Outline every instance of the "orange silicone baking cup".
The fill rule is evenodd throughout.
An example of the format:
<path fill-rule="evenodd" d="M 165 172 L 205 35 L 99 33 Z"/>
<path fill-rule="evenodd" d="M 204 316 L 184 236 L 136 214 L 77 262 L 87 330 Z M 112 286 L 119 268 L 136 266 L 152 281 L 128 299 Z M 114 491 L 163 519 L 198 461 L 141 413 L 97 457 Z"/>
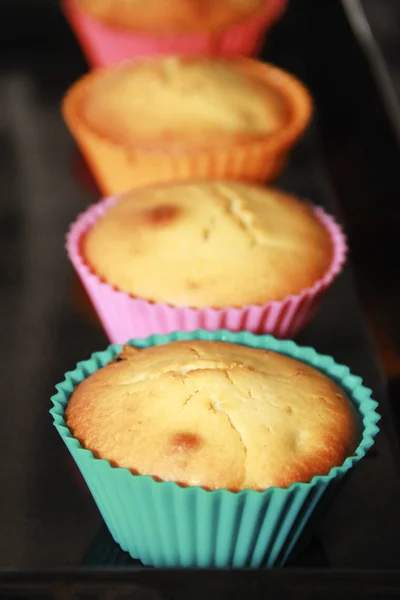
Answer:
<path fill-rule="evenodd" d="M 126 145 L 107 138 L 89 126 L 83 117 L 81 108 L 85 96 L 93 81 L 114 67 L 95 70 L 78 80 L 66 94 L 63 104 L 63 114 L 66 122 L 92 170 L 101 192 L 105 195 L 117 194 L 139 186 L 175 180 L 200 179 L 229 179 L 259 182 L 270 182 L 278 176 L 285 164 L 288 153 L 307 127 L 312 114 L 312 102 L 309 92 L 297 79 L 288 73 L 272 65 L 248 58 L 239 58 L 228 61 L 239 66 L 245 72 L 272 87 L 283 97 L 288 107 L 289 118 L 286 124 L 277 131 L 264 137 L 258 137 L 253 140 L 206 149 L 186 148 L 181 152 L 169 152 L 165 149 Z"/>

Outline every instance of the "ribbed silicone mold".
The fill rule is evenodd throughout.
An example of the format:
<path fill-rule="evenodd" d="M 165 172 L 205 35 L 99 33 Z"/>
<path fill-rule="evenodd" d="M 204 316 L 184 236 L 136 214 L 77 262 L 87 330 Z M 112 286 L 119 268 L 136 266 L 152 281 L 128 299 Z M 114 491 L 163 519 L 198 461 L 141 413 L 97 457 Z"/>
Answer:
<path fill-rule="evenodd" d="M 236 493 L 225 490 L 207 491 L 198 487 L 181 487 L 174 483 L 156 481 L 151 476 L 134 475 L 126 469 L 111 466 L 108 461 L 96 458 L 73 437 L 64 420 L 64 410 L 75 387 L 90 374 L 108 363 L 122 348 L 118 345 L 111 345 L 107 350 L 93 354 L 89 360 L 79 363 L 74 371 L 66 373 L 64 381 L 57 385 L 57 393 L 52 397 L 54 424 L 75 460 L 115 541 L 134 558 L 140 559 L 144 564 L 159 567 L 243 567 L 280 566 L 284 565 L 319 502 L 328 492 L 332 492 L 345 475 L 365 454 L 372 445 L 378 430 L 377 403 L 371 399 L 371 391 L 363 386 L 360 378 L 352 375 L 347 367 L 336 364 L 331 357 L 320 355 L 312 348 L 301 347 L 290 341 L 280 341 L 270 336 L 256 336 L 247 332 L 235 333 L 224 331 L 209 332 L 200 330 L 190 333 L 175 332 L 167 336 L 154 335 L 146 339 L 133 340 L 128 343 L 140 348 L 168 343 L 177 340 L 219 340 L 272 350 L 301 360 L 317 368 L 338 383 L 353 401 L 362 421 L 362 437 L 354 455 L 347 458 L 341 466 L 333 468 L 328 475 L 314 477 L 310 483 L 296 483 L 285 489 L 271 488 L 263 492 L 248 490 Z"/>
<path fill-rule="evenodd" d="M 213 180 L 218 179 L 263 182 L 274 180 L 282 170 L 293 147 L 305 132 L 313 113 L 313 102 L 309 91 L 298 79 L 286 71 L 266 62 L 238 56 L 227 60 L 232 69 L 237 68 L 245 75 L 276 91 L 282 99 L 287 108 L 288 118 L 277 130 L 267 135 L 250 136 L 247 141 L 234 136 L 229 143 L 197 146 L 195 142 L 185 141 L 185 135 L 181 138 L 182 148 L 172 152 L 169 145 L 159 144 L 156 139 L 145 144 L 132 138 L 129 143 L 118 141 L 110 132 L 106 134 L 87 121 L 83 107 L 90 91 L 104 77 L 116 72 L 118 66 L 92 70 L 73 84 L 65 94 L 62 104 L 62 113 L 66 123 L 80 148 L 95 178 L 102 195 L 109 196 L 122 193 L 141 186 L 185 180 Z M 152 110 L 162 110 L 162 95 L 156 97 Z M 182 56 L 180 62 L 194 60 Z M 126 67 L 136 62 L 128 61 Z"/>
<path fill-rule="evenodd" d="M 143 33 L 112 27 L 93 18 L 81 9 L 77 0 L 63 0 L 62 5 L 63 10 L 81 45 L 84 52 L 92 67 L 108 66 L 128 59 L 166 54 L 220 56 L 252 55 L 258 52 L 265 34 L 281 16 L 286 8 L 287 0 L 264 0 L 264 5 L 253 15 L 220 32 L 214 33 L 199 33 L 161 34 Z"/>

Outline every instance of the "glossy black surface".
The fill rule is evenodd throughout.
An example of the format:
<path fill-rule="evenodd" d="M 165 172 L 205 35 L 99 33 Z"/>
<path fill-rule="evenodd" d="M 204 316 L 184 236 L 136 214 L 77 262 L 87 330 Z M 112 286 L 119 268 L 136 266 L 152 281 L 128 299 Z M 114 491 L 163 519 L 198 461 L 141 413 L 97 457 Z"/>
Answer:
<path fill-rule="evenodd" d="M 40 2 L 43 20 L 36 36 L 13 46 L 8 38 L 3 38 L 4 59 L 0 68 L 0 179 L 2 192 L 0 202 L 0 340 L 2 393 L 0 403 L 0 483 L 0 570 L 77 568 L 93 549 L 92 543 L 100 527 L 100 517 L 67 452 L 51 423 L 49 398 L 57 381 L 79 360 L 106 345 L 105 335 L 85 318 L 74 300 L 74 279 L 65 254 L 63 238 L 68 225 L 92 198 L 73 178 L 71 166 L 76 157 L 76 149 L 62 121 L 59 109 L 62 93 L 86 68 L 75 42 L 54 4 Z M 390 405 L 386 402 L 384 384 L 374 357 L 355 293 L 351 273 L 348 267 L 328 295 L 320 313 L 299 341 L 314 346 L 318 351 L 331 354 L 364 378 L 380 402 L 391 444 L 391 451 L 385 434 L 380 435 L 374 452 L 361 463 L 323 521 L 317 540 L 330 567 L 400 567 L 397 549 L 400 533 L 400 488 L 396 437 L 391 425 Z M 311 4 L 296 1 L 265 49 L 264 56 L 304 78 L 310 85 L 317 101 L 318 115 L 325 115 L 328 101 L 315 76 L 316 64 L 310 56 L 311 35 L 300 7 Z M 323 205 L 343 219 L 347 207 L 335 202 L 318 138 L 322 131 L 324 140 L 334 140 L 334 131 L 329 132 L 318 118 L 295 154 L 280 184 Z"/>
<path fill-rule="evenodd" d="M 211 571 L 207 572 L 187 570 L 183 571 L 140 571 L 133 574 L 126 570 L 104 571 L 82 571 L 78 574 L 72 572 L 18 576 L 13 575 L 5 577 L 0 582 L 0 593 L 2 599 L 36 597 L 42 600 L 179 600 L 213 598 L 220 600 L 240 600 L 247 597 L 257 600 L 268 598 L 283 600 L 295 598 L 299 600 L 358 600 L 366 598 L 370 600 L 393 600 L 398 598 L 400 593 L 400 577 L 398 572 L 388 571 L 360 572 L 336 571 L 278 570 L 246 571 Z"/>
<path fill-rule="evenodd" d="M 342 0 L 338 2 L 315 2 L 304 0 L 310 10 L 303 13 L 302 29 L 308 32 L 304 40 L 304 77 L 317 93 L 324 156 L 336 195 L 340 202 L 350 237 L 359 290 L 377 325 L 386 331 L 392 342 L 400 349 L 400 314 L 398 310 L 400 299 L 400 246 L 397 239 L 400 226 L 400 204 L 397 199 L 400 185 L 400 88 L 396 83 L 400 69 L 400 46 L 397 36 L 400 6 L 397 0 Z M 342 6 L 346 8 L 350 20 L 347 24 Z"/>

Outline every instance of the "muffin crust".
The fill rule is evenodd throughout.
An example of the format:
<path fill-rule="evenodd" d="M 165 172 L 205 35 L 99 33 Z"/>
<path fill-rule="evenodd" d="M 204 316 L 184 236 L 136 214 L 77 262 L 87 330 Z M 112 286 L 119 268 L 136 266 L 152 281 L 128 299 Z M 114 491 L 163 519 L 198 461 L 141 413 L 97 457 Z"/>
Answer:
<path fill-rule="evenodd" d="M 186 485 L 197 485 L 210 489 L 224 488 L 234 491 L 245 489 L 263 490 L 271 486 L 288 487 L 294 482 L 309 482 L 313 476 L 327 474 L 331 468 L 342 464 L 346 457 L 354 452 L 357 442 L 357 420 L 355 410 L 341 389 L 323 374 L 301 362 L 276 353 L 223 342 L 198 341 L 172 343 L 143 350 L 127 347 L 115 361 L 91 375 L 79 385 L 71 397 L 66 410 L 66 420 L 72 434 L 98 457 L 109 460 L 113 466 L 125 467 L 137 474 L 147 474 L 159 479 Z"/>
<path fill-rule="evenodd" d="M 136 297 L 177 306 L 210 307 L 243 306 L 249 304 L 263 304 L 272 300 L 280 300 L 313 285 L 328 269 L 332 259 L 331 241 L 325 228 L 308 205 L 288 194 L 269 188 L 242 183 L 216 182 L 194 183 L 194 182 L 147 188 L 123 195 L 88 231 L 82 241 L 82 253 L 85 261 L 98 276 L 117 288 Z"/>
<path fill-rule="evenodd" d="M 269 86 L 246 73 L 240 64 L 222 60 L 178 58 L 168 57 L 127 63 L 101 72 L 91 82 L 81 100 L 81 115 L 88 126 L 102 136 L 124 146 L 147 146 L 159 150 L 167 147 L 170 152 L 183 147 L 212 147 L 237 142 L 245 142 L 251 139 L 272 134 L 285 125 L 289 118 L 289 109 L 282 95 L 273 85 Z"/>

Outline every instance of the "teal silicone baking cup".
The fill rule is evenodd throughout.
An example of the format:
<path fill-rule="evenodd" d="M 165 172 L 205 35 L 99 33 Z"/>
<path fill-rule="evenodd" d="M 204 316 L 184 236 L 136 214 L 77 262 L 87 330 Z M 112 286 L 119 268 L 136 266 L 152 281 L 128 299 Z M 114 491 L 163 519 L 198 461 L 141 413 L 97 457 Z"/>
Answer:
<path fill-rule="evenodd" d="M 376 411 L 377 403 L 371 399 L 371 391 L 362 385 L 362 378 L 352 375 L 347 367 L 337 364 L 330 356 L 320 355 L 313 348 L 297 346 L 293 341 L 282 341 L 268 335 L 259 336 L 246 332 L 233 333 L 223 330 L 211 332 L 200 330 L 192 332 L 175 332 L 168 335 L 154 335 L 145 339 L 132 340 L 127 343 L 141 349 L 178 340 L 220 340 L 275 351 L 298 359 L 320 370 L 337 383 L 347 394 L 358 411 L 362 425 L 361 441 L 353 456 L 348 457 L 342 465 L 334 468 L 326 476 L 316 476 L 308 483 L 294 483 L 288 489 L 270 488 L 265 491 L 244 490 L 236 493 L 226 490 L 207 491 L 199 487 L 182 487 L 172 482 L 157 481 L 150 476 L 133 474 L 125 468 L 113 467 L 108 461 L 94 457 L 91 451 L 82 447 L 78 440 L 73 437 L 64 420 L 64 412 L 70 396 L 80 382 L 113 359 L 121 350 L 121 345 L 112 345 L 105 351 L 96 353 L 88 360 L 78 363 L 76 369 L 65 374 L 65 380 L 56 386 L 58 392 L 52 397 L 54 424 L 83 475 L 101 514 L 115 541 L 134 558 L 154 567 L 248 568 L 283 566 L 290 555 L 316 507 L 324 497 L 331 494 L 349 470 L 366 454 L 379 430 L 377 426 L 380 417 Z"/>

